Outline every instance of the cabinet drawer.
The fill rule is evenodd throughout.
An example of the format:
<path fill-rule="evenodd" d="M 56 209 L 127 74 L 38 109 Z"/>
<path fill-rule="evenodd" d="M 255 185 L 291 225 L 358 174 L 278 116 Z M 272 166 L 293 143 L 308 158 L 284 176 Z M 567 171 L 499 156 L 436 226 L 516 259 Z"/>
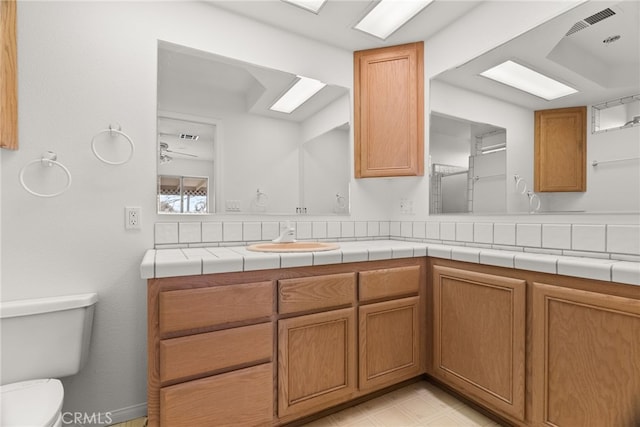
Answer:
<path fill-rule="evenodd" d="M 271 316 L 273 312 L 273 300 L 272 281 L 224 286 L 161 292 L 159 298 L 159 329 L 161 334 L 226 324 L 233 322 L 264 318 Z"/>
<path fill-rule="evenodd" d="M 165 382 L 185 378 L 226 368 L 258 362 L 271 361 L 273 353 L 273 324 L 269 322 L 260 324 L 183 337 L 164 340 L 160 341 L 160 381 Z"/>
<path fill-rule="evenodd" d="M 374 300 L 375 299 L 402 295 L 417 294 L 419 291 L 420 277 L 420 266 L 414 266 L 400 267 L 359 272 L 359 297 L 360 301 Z"/>
<path fill-rule="evenodd" d="M 257 366 L 168 387 L 162 388 L 160 392 L 160 401 L 161 407 L 160 418 L 162 427 L 173 426 L 263 426 L 271 424 L 273 417 L 273 368 L 272 363 Z"/>
<path fill-rule="evenodd" d="M 351 304 L 355 301 L 355 273 L 338 274 L 301 278 L 278 280 L 278 307 L 279 313 L 284 314 L 310 310 L 334 307 Z"/>

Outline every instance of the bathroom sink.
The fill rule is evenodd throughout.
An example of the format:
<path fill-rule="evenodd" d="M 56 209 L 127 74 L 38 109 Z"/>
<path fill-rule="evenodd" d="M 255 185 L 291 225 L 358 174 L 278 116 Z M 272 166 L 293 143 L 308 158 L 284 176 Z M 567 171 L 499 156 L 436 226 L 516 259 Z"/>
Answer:
<path fill-rule="evenodd" d="M 265 243 L 254 244 L 247 247 L 247 250 L 259 252 L 303 252 L 326 251 L 338 249 L 339 245 L 335 243 L 319 242 L 296 242 L 276 243 L 271 242 Z"/>

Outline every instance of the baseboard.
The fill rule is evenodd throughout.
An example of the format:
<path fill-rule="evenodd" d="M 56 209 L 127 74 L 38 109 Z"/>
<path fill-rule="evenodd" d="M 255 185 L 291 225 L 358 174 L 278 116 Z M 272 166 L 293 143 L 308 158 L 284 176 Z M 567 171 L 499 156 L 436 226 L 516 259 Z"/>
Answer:
<path fill-rule="evenodd" d="M 106 426 L 114 424 L 123 423 L 138 418 L 147 416 L 147 403 L 143 403 L 109 411 L 105 413 L 109 415 L 110 422 L 107 424 L 94 424 L 97 426 Z"/>

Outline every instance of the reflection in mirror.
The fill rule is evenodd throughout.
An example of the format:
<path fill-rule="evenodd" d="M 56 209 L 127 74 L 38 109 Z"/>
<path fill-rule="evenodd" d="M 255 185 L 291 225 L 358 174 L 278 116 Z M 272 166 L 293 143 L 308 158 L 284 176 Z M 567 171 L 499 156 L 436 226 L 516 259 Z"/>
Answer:
<path fill-rule="evenodd" d="M 164 213 L 207 213 L 208 201 L 208 177 L 180 176 L 158 175 L 158 196 L 159 212 Z"/>
<path fill-rule="evenodd" d="M 430 85 L 430 105 L 434 112 L 475 122 L 490 123 L 506 129 L 510 141 L 506 153 L 506 213 L 530 213 L 530 199 L 514 186 L 514 175 L 531 188 L 534 182 L 534 111 L 587 105 L 590 109 L 587 137 L 587 192 L 545 192 L 536 194 L 540 201 L 540 213 L 573 213 L 580 212 L 625 213 L 640 211 L 640 135 L 640 78 L 640 1 L 590 1 L 585 2 L 498 47 L 434 77 Z M 508 61 L 518 63 L 576 89 L 576 93 L 548 100 L 482 76 L 483 72 Z M 474 213 L 479 213 L 477 202 L 483 197 L 473 193 Z M 439 212 L 432 206 L 432 212 Z"/>
<path fill-rule="evenodd" d="M 592 106 L 592 133 L 611 131 L 631 126 L 636 126 L 640 125 L 640 94 L 631 96 Z"/>
<path fill-rule="evenodd" d="M 430 214 L 473 213 L 489 213 L 504 212 L 506 208 L 506 129 L 495 126 L 452 117 L 432 112 L 430 120 L 430 159 L 431 165 Z"/>
<path fill-rule="evenodd" d="M 341 213 L 348 214 L 349 164 L 349 141 L 350 99 L 348 89 L 328 84 L 291 113 L 273 111 L 269 108 L 301 78 L 294 74 L 271 69 L 161 41 L 158 49 L 158 141 L 159 145 L 158 175 L 209 177 L 209 212 L 224 213 L 288 214 L 303 213 L 318 215 Z M 163 161 L 168 156 L 175 163 L 192 164 L 177 172 L 165 172 Z M 331 173 L 321 174 L 314 170 L 317 163 L 331 163 Z M 173 119 L 173 128 L 167 131 L 162 128 L 165 119 Z M 206 155 L 189 150 L 199 146 L 208 150 Z M 343 209 L 336 209 L 336 194 L 340 194 Z M 206 159 L 209 165 L 196 166 L 195 162 Z M 201 136 L 196 140 L 178 135 Z"/>
<path fill-rule="evenodd" d="M 304 143 L 301 150 L 302 182 L 301 203 L 306 209 L 306 214 L 314 214 L 330 212 L 341 214 L 348 213 L 349 181 L 349 145 L 343 142 L 348 139 L 349 125 L 347 123 Z"/>
<path fill-rule="evenodd" d="M 209 213 L 210 199 L 211 195 L 209 184 L 214 179 L 214 147 L 216 131 L 215 125 L 163 116 L 159 116 L 157 124 L 158 134 L 158 213 L 195 213 L 204 214 Z"/>

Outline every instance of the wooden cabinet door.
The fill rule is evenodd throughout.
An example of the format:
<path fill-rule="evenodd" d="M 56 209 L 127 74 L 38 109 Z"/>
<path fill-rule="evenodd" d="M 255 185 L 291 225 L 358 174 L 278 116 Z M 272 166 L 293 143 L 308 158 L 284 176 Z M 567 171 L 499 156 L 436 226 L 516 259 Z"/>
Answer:
<path fill-rule="evenodd" d="M 315 412 L 350 399 L 357 389 L 355 312 L 354 307 L 279 320 L 278 325 L 278 417 L 287 421 Z"/>
<path fill-rule="evenodd" d="M 359 307 L 359 385 L 361 390 L 369 391 L 402 381 L 416 376 L 421 373 L 420 357 L 419 310 L 419 296 L 383 302 Z"/>
<path fill-rule="evenodd" d="M 586 192 L 586 107 L 573 107 L 557 109 L 535 111 L 534 158 L 534 191 L 539 192 Z"/>
<path fill-rule="evenodd" d="M 526 284 L 524 280 L 515 279 L 435 265 L 433 269 L 434 343 L 434 376 L 472 398 L 477 399 L 488 407 L 501 411 L 518 419 L 524 420 L 525 410 L 525 312 Z"/>
<path fill-rule="evenodd" d="M 640 300 L 619 297 L 537 283 L 534 283 L 533 296 L 533 418 L 535 425 L 563 426 L 635 426 L 640 420 Z"/>
<path fill-rule="evenodd" d="M 423 42 L 354 52 L 355 146 L 355 178 L 372 177 L 411 176 L 424 175 L 424 101 Z"/>

